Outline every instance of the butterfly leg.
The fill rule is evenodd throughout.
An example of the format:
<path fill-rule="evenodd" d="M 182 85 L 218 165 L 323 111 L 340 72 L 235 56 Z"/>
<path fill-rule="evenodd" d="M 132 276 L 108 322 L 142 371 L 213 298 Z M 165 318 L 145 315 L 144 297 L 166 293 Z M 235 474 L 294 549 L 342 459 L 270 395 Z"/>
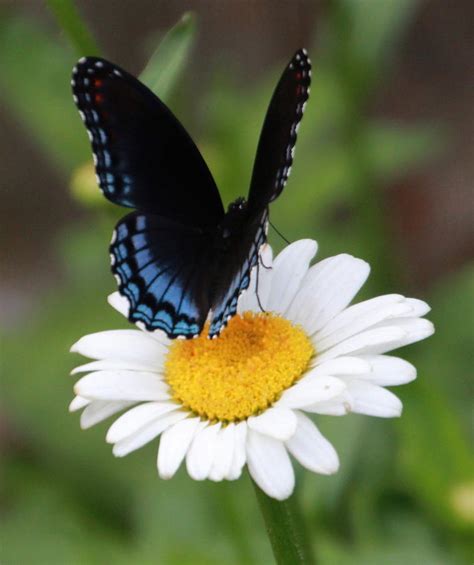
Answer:
<path fill-rule="evenodd" d="M 266 313 L 266 311 L 263 307 L 259 296 L 259 271 L 260 273 L 259 267 L 261 260 L 261 256 L 259 262 L 257 262 L 256 269 L 256 285 L 255 289 L 257 300 L 258 305 L 261 311 L 261 312 Z M 262 261 L 262 265 L 267 269 L 271 269 L 271 267 L 266 267 Z"/>

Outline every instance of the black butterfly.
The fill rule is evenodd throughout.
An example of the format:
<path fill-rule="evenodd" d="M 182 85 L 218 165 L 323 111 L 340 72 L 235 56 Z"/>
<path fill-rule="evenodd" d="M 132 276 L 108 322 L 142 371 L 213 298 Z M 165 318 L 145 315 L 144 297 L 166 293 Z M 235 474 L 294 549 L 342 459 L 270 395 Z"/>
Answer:
<path fill-rule="evenodd" d="M 72 87 L 75 102 L 88 131 L 93 151 L 98 183 L 105 196 L 114 203 L 136 209 L 117 223 L 110 247 L 112 270 L 117 280 L 120 294 L 129 300 L 129 321 L 143 324 L 148 331 L 162 330 L 171 338 L 197 336 L 210 316 L 209 337 L 217 336 L 236 311 L 239 295 L 249 286 L 251 270 L 258 265 L 260 247 L 266 242 L 268 206 L 281 192 L 290 173 L 297 130 L 309 92 L 311 65 L 305 50 L 298 50 L 283 73 L 271 100 L 260 137 L 247 201 L 239 197 L 225 212 L 216 185 L 206 164 L 189 135 L 172 113 L 149 89 L 128 73 L 106 60 L 90 57 L 82 58 L 73 70 Z"/>

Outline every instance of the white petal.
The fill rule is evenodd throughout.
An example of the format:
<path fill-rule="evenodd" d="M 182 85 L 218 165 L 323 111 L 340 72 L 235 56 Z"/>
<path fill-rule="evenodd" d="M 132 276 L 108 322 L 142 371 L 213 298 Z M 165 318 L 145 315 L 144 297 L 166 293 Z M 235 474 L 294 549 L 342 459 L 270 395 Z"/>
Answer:
<path fill-rule="evenodd" d="M 247 423 L 244 421 L 236 425 L 234 435 L 234 449 L 232 463 L 226 476 L 224 477 L 228 480 L 235 480 L 239 478 L 242 472 L 242 470 L 246 462 L 246 440 L 248 429 Z"/>
<path fill-rule="evenodd" d="M 310 263 L 317 251 L 317 244 L 314 240 L 304 239 L 295 242 L 287 246 L 276 258 L 273 263 L 273 269 L 270 293 L 266 307 L 269 311 L 279 313 L 284 313 L 294 298 L 307 271 Z"/>
<path fill-rule="evenodd" d="M 371 371 L 360 375 L 360 378 L 382 386 L 391 386 L 405 384 L 412 381 L 416 378 L 416 368 L 410 363 L 400 358 L 386 355 L 369 355 L 361 357 L 371 366 Z"/>
<path fill-rule="evenodd" d="M 360 357 L 355 357 L 347 356 L 339 357 L 325 361 L 320 361 L 320 358 L 316 355 L 313 362 L 315 367 L 311 371 L 311 375 L 329 375 L 333 376 L 337 375 L 358 374 L 368 373 L 371 369 L 371 364 Z"/>
<path fill-rule="evenodd" d="M 303 326 L 308 334 L 312 334 L 323 327 L 349 304 L 367 279 L 370 269 L 366 262 L 346 254 L 342 254 L 322 261 L 310 268 L 302 283 L 300 290 L 288 310 L 287 317 L 294 322 Z"/>
<path fill-rule="evenodd" d="M 138 431 L 139 429 L 162 416 L 179 408 L 177 404 L 173 402 L 147 402 L 139 405 L 129 410 L 115 421 L 108 430 L 106 437 L 107 443 L 116 443 Z"/>
<path fill-rule="evenodd" d="M 253 479 L 260 488 L 269 496 L 278 500 L 283 500 L 289 497 L 293 492 L 295 480 L 294 473 L 290 459 L 285 447 L 282 442 L 261 434 L 249 429 L 247 437 L 247 459 L 249 471 Z"/>
<path fill-rule="evenodd" d="M 261 415 L 248 418 L 247 422 L 249 428 L 268 436 L 284 441 L 290 438 L 294 433 L 296 429 L 297 423 L 296 417 L 291 409 L 275 407 L 265 410 Z"/>
<path fill-rule="evenodd" d="M 196 433 L 206 424 L 196 417 L 183 420 L 168 428 L 161 436 L 158 454 L 157 464 L 159 475 L 162 479 L 170 479 L 175 474 L 182 462 Z"/>
<path fill-rule="evenodd" d="M 98 371 L 102 370 L 109 371 L 121 370 L 140 371 L 155 371 L 155 367 L 151 364 L 146 365 L 145 363 L 140 364 L 136 361 L 130 361 L 110 360 L 100 360 L 94 361 L 78 366 L 71 371 L 71 375 L 87 372 Z"/>
<path fill-rule="evenodd" d="M 107 296 L 107 300 L 110 305 L 121 314 L 127 318 L 129 314 L 130 304 L 127 298 L 123 296 L 117 291 Z"/>
<path fill-rule="evenodd" d="M 238 312 L 241 313 L 248 311 L 260 312 L 261 310 L 259 303 L 266 309 L 266 305 L 271 286 L 272 268 L 272 257 L 273 253 L 270 245 L 266 244 L 262 248 L 258 266 L 254 267 L 252 271 L 250 283 L 248 289 L 240 296 L 238 304 Z"/>
<path fill-rule="evenodd" d="M 213 462 L 216 448 L 218 433 L 222 424 L 219 423 L 210 425 L 195 435 L 194 439 L 187 453 L 186 460 L 186 465 L 189 476 L 196 480 L 203 480 L 208 478 Z"/>
<path fill-rule="evenodd" d="M 345 384 L 341 379 L 330 376 L 317 375 L 313 380 L 308 376 L 306 376 L 293 386 L 285 391 L 282 395 L 280 399 L 275 405 L 279 407 L 292 408 L 301 408 L 315 403 L 319 401 L 325 401 L 341 393 L 345 388 Z"/>
<path fill-rule="evenodd" d="M 117 413 L 128 407 L 132 406 L 135 402 L 127 401 L 112 401 L 94 400 L 84 410 L 81 415 L 80 424 L 82 429 L 87 429 Z"/>
<path fill-rule="evenodd" d="M 397 330 L 401 333 L 400 337 L 387 342 L 380 343 L 376 343 L 360 349 L 355 353 L 362 354 L 382 354 L 387 352 L 416 342 L 426 338 L 434 333 L 434 327 L 431 321 L 421 318 L 401 318 L 390 321 Z M 382 322 L 378 329 L 382 330 L 391 328 L 386 326 Z"/>
<path fill-rule="evenodd" d="M 388 350 L 392 349 L 391 344 L 395 343 L 406 337 L 406 333 L 402 328 L 395 327 L 390 327 L 371 329 L 352 337 L 338 344 L 319 355 L 320 361 L 326 361 L 344 355 L 349 355 L 370 353 L 377 352 L 376 349 L 379 348 Z"/>
<path fill-rule="evenodd" d="M 168 385 L 162 381 L 158 375 L 154 373 L 141 372 L 135 371 L 98 371 L 89 374 L 80 379 L 76 384 L 74 388 L 75 393 L 88 398 L 108 400 L 132 400 L 136 401 L 143 400 L 169 400 Z"/>
<path fill-rule="evenodd" d="M 84 398 L 80 396 L 75 396 L 74 398 L 69 405 L 69 411 L 72 412 L 78 411 L 88 405 L 91 401 L 90 399 Z"/>
<path fill-rule="evenodd" d="M 434 328 L 433 323 L 423 318 L 399 318 L 388 322 L 381 322 L 377 327 L 384 329 L 389 324 L 394 326 L 403 331 L 404 335 L 399 339 L 393 341 L 393 343 L 383 344 L 378 345 L 357 353 L 369 353 L 373 354 L 378 353 L 385 353 L 404 346 L 426 338 L 434 333 Z"/>
<path fill-rule="evenodd" d="M 421 317 L 425 315 L 430 312 L 431 308 L 427 303 L 419 299 L 407 298 L 406 300 L 410 305 L 412 309 L 410 316 L 413 317 Z"/>
<path fill-rule="evenodd" d="M 113 454 L 117 457 L 122 457 L 150 442 L 169 427 L 188 417 L 190 413 L 183 411 L 174 411 L 158 419 L 143 427 L 134 434 L 115 444 L 113 448 Z"/>
<path fill-rule="evenodd" d="M 166 334 L 163 330 L 155 330 L 151 332 L 146 332 L 146 335 L 162 346 L 166 348 L 165 354 L 165 356 L 167 352 L 169 347 L 170 346 L 172 341 Z"/>
<path fill-rule="evenodd" d="M 209 479 L 215 481 L 222 481 L 229 472 L 231 467 L 234 453 L 235 433 L 235 423 L 231 423 L 225 427 L 220 429 L 218 433 L 213 463 L 209 475 Z"/>
<path fill-rule="evenodd" d="M 380 417 L 397 417 L 401 415 L 402 409 L 402 403 L 393 393 L 377 385 L 361 381 L 353 381 L 348 384 L 348 391 L 353 399 L 352 411 L 358 413 Z"/>
<path fill-rule="evenodd" d="M 137 363 L 139 367 L 145 363 L 148 367 L 150 364 L 158 370 L 162 367 L 167 351 L 167 349 L 149 335 L 139 330 L 111 330 L 87 335 L 83 337 L 71 347 L 71 352 L 76 352 L 93 359 L 111 359 L 115 361 L 127 361 Z"/>
<path fill-rule="evenodd" d="M 410 305 L 405 301 L 401 301 L 390 304 L 383 307 L 375 308 L 358 317 L 345 325 L 338 330 L 334 331 L 326 337 L 321 338 L 315 335 L 313 340 L 317 345 L 317 351 L 321 353 L 343 341 L 370 328 L 383 321 L 392 320 L 401 316 L 411 313 L 412 309 Z M 345 312 L 350 311 L 349 307 Z"/>
<path fill-rule="evenodd" d="M 332 474 L 338 471 L 339 465 L 338 455 L 332 445 L 320 432 L 313 422 L 307 417 L 298 411 L 296 415 L 298 422 L 297 430 L 290 440 L 286 441 L 286 446 L 289 452 L 306 468 L 314 472 L 324 474 Z"/>
<path fill-rule="evenodd" d="M 329 336 L 334 332 L 336 332 L 353 323 L 360 318 L 365 316 L 376 310 L 402 302 L 404 299 L 403 295 L 397 294 L 389 294 L 376 297 L 350 306 L 342 311 L 315 334 L 315 339 L 320 340 Z"/>
<path fill-rule="evenodd" d="M 354 400 L 346 389 L 342 393 L 327 401 L 319 402 L 304 407 L 304 412 L 314 413 L 323 415 L 342 416 L 349 414 L 352 410 Z"/>

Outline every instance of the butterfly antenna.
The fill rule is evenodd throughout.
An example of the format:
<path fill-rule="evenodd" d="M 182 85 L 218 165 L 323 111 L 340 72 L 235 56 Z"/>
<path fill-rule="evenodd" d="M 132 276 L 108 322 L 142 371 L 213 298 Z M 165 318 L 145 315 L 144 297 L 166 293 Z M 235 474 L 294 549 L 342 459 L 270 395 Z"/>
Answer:
<path fill-rule="evenodd" d="M 278 230 L 272 222 L 269 222 L 274 231 L 288 244 L 292 243 Z"/>

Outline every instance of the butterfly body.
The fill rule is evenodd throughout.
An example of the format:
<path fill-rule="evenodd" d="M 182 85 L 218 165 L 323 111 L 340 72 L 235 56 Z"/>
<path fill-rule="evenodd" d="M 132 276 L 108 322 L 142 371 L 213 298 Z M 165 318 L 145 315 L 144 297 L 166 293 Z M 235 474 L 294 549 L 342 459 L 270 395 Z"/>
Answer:
<path fill-rule="evenodd" d="M 236 312 L 239 296 L 249 287 L 252 269 L 258 268 L 259 252 L 266 241 L 269 203 L 279 195 L 284 186 L 291 167 L 297 128 L 309 90 L 310 64 L 305 51 L 297 52 L 283 74 L 272 98 L 259 142 L 248 199 L 238 198 L 225 211 L 211 173 L 187 132 L 170 111 L 148 88 L 122 69 L 103 59 L 82 58 L 73 71 L 73 95 L 90 137 L 99 187 L 113 203 L 135 209 L 117 223 L 110 247 L 112 271 L 117 280 L 119 292 L 129 303 L 129 319 L 149 331 L 162 330 L 171 338 L 180 337 L 190 338 L 199 334 L 209 318 L 209 337 L 217 336 Z"/>

